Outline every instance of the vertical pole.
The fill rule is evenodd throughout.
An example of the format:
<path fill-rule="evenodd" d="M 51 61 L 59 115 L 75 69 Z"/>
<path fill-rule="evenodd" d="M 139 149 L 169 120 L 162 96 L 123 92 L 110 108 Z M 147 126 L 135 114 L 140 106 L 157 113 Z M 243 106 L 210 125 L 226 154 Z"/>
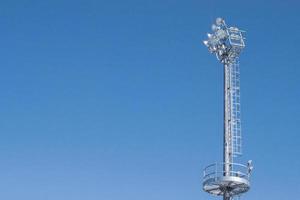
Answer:
<path fill-rule="evenodd" d="M 231 67 L 229 62 L 225 60 L 224 67 L 224 145 L 223 155 L 224 169 L 224 176 L 228 176 L 230 175 L 232 159 L 232 155 L 231 126 L 231 75 Z M 224 200 L 229 200 L 225 197 L 224 195 Z"/>
<path fill-rule="evenodd" d="M 233 198 L 226 196 L 228 195 L 224 194 L 223 199 L 224 200 L 231 200 Z"/>

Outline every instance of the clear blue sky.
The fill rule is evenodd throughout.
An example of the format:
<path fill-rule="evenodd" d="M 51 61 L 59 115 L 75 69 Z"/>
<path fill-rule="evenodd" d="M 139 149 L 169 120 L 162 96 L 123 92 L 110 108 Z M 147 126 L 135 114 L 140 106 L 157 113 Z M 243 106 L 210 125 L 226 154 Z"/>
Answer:
<path fill-rule="evenodd" d="M 132 0 L 114 0 L 110 1 L 92 0 L 73 1 L 61 0 L 36 1 L 30 0 L 8 1 L 1 0 L 0 5 L 1 43 L 0 78 L 1 104 L 0 125 L 0 198 L 7 200 L 196 200 L 214 199 L 201 190 L 202 168 L 211 163 L 222 159 L 222 67 L 201 43 L 215 18 L 222 15 L 228 24 L 240 27 L 247 31 L 247 46 L 241 57 L 242 110 L 244 145 L 244 160 L 253 159 L 255 167 L 251 191 L 243 198 L 251 200 L 258 199 L 271 200 L 296 199 L 300 194 L 300 133 L 300 92 L 299 88 L 300 74 L 299 46 L 300 42 L 300 3 L 295 0 L 266 1 L 258 0 L 247 1 L 155 0 L 150 1 Z"/>

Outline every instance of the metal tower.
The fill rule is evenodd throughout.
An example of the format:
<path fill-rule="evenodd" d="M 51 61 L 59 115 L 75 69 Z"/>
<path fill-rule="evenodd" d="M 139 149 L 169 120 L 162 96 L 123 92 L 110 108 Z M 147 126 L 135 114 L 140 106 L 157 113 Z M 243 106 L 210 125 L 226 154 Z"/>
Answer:
<path fill-rule="evenodd" d="M 208 39 L 203 42 L 208 48 L 209 52 L 215 54 L 217 58 L 224 66 L 224 136 L 223 163 L 215 163 L 208 166 L 204 169 L 203 186 L 203 190 L 213 195 L 223 196 L 223 200 L 230 200 L 241 195 L 250 189 L 250 175 L 253 168 L 251 159 L 246 165 L 234 163 L 234 158 L 242 155 L 241 117 L 240 112 L 240 74 L 238 58 L 241 52 L 245 46 L 243 34 L 244 32 L 235 27 L 228 27 L 222 18 L 217 18 L 216 23 L 212 25 L 212 34 L 207 33 Z"/>

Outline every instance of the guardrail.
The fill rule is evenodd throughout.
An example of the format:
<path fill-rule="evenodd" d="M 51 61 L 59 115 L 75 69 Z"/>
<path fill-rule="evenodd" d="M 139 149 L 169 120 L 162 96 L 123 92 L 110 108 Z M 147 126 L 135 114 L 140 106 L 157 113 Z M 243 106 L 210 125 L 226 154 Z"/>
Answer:
<path fill-rule="evenodd" d="M 205 181 L 212 178 L 217 178 L 227 176 L 243 178 L 249 181 L 250 177 L 250 170 L 248 166 L 242 164 L 236 163 L 214 163 L 204 168 L 203 173 L 203 180 Z M 225 165 L 229 165 L 230 167 L 230 171 L 226 173 L 224 169 L 225 169 Z"/>

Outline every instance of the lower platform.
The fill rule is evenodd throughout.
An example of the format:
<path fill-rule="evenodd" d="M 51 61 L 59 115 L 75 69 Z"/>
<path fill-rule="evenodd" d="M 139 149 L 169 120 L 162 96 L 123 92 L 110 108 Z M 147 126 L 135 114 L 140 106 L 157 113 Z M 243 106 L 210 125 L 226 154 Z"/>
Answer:
<path fill-rule="evenodd" d="M 231 169 L 226 175 L 223 169 L 224 169 L 224 164 L 222 163 L 220 164 L 213 164 L 206 167 L 204 171 L 203 184 L 203 190 L 211 194 L 216 195 L 222 195 L 226 194 L 231 196 L 240 195 L 243 193 L 247 192 L 250 188 L 250 180 L 249 182 L 250 174 L 247 166 L 239 164 L 230 163 L 230 167 Z"/>

